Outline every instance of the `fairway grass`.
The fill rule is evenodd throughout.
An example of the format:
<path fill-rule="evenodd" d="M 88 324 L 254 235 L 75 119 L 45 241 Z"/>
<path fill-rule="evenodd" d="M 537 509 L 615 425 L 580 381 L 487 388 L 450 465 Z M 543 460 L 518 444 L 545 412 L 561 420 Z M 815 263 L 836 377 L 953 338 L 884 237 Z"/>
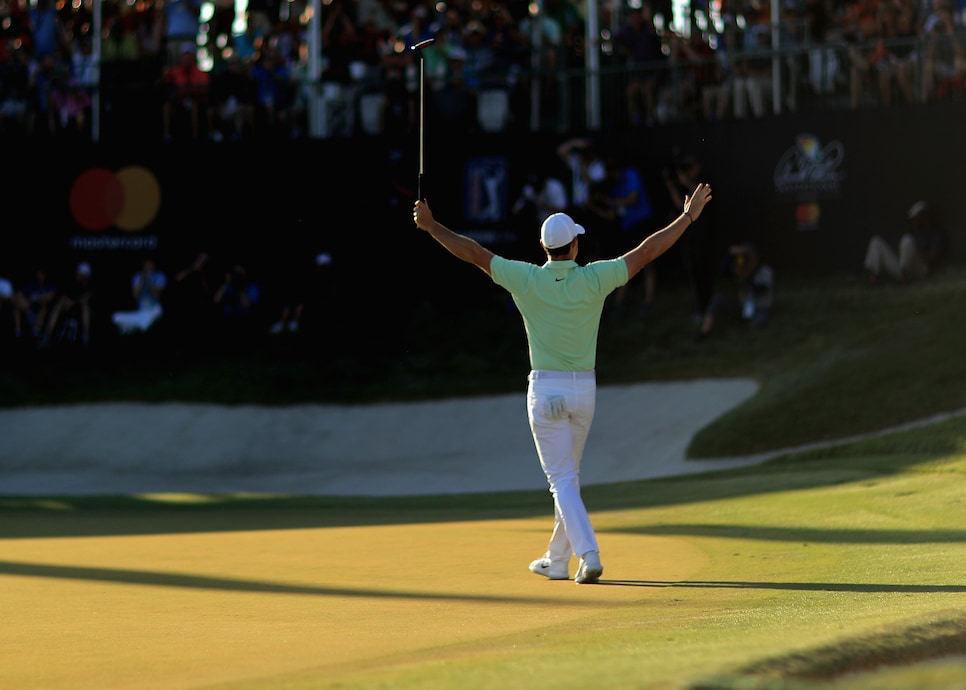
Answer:
<path fill-rule="evenodd" d="M 966 456 L 948 449 L 961 446 L 963 422 L 959 418 L 934 427 L 782 459 L 759 467 L 696 476 L 588 487 L 584 495 L 599 533 L 605 570 L 600 586 L 548 581 L 527 572 L 527 563 L 542 552 L 551 526 L 550 498 L 544 491 L 446 498 L 373 500 L 226 498 L 220 500 L 0 499 L 0 580 L 5 600 L 0 687 L 84 690 L 452 689 L 719 688 L 961 688 L 966 674 L 966 567 L 965 494 Z M 916 438 L 931 438 L 928 451 L 915 452 Z"/>

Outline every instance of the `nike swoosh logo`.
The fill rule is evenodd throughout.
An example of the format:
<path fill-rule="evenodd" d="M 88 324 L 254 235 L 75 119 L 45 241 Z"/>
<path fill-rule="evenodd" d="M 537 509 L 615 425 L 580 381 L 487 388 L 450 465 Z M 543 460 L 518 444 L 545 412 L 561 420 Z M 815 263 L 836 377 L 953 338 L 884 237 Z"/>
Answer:
<path fill-rule="evenodd" d="M 559 282 L 565 280 L 565 278 L 555 278 L 555 282 Z"/>

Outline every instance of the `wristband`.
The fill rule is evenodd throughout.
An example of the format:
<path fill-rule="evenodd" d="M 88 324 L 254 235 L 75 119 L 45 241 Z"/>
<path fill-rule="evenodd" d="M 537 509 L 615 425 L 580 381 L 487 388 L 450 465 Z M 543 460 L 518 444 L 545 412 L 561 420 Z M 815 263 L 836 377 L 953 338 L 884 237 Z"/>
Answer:
<path fill-rule="evenodd" d="M 691 224 L 693 224 L 694 223 L 694 219 L 691 215 L 689 211 L 686 210 L 682 212 L 685 215 L 689 218 Z"/>

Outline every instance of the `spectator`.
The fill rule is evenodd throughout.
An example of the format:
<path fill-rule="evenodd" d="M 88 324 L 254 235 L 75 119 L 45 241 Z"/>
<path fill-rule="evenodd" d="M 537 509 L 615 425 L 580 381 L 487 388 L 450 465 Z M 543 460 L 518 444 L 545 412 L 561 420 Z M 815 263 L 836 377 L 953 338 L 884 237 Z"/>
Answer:
<path fill-rule="evenodd" d="M 256 86 L 248 67 L 237 54 L 231 54 L 226 59 L 224 69 L 210 78 L 210 96 L 207 114 L 209 137 L 216 141 L 222 141 L 227 133 L 229 140 L 236 141 L 253 132 L 254 124 Z"/>
<path fill-rule="evenodd" d="M 255 14 L 251 12 L 251 3 L 250 6 L 249 20 L 242 32 L 233 34 L 231 44 L 233 53 L 239 56 L 243 63 L 250 63 L 254 61 L 258 48 L 265 39 L 259 31 L 255 22 L 254 23 Z"/>
<path fill-rule="evenodd" d="M 432 103 L 430 130 L 437 127 L 462 133 L 474 132 L 479 129 L 478 114 L 478 93 L 466 80 L 466 53 L 462 47 L 451 48 L 447 56 L 447 71 L 444 83 L 433 90 L 431 95 Z"/>
<path fill-rule="evenodd" d="M 871 284 L 878 283 L 883 272 L 900 283 L 922 278 L 937 268 L 945 256 L 948 244 L 948 238 L 945 231 L 936 219 L 931 206 L 925 201 L 918 201 L 910 209 L 907 215 L 912 224 L 912 231 L 904 232 L 899 239 L 897 251 L 879 235 L 873 235 L 870 239 L 865 258 L 864 267 L 868 271 Z"/>
<path fill-rule="evenodd" d="M 712 119 L 720 121 L 728 118 L 732 112 L 732 95 L 735 87 L 736 73 L 736 66 L 742 50 L 745 37 L 745 30 L 739 24 L 736 17 L 730 13 L 723 16 L 723 24 L 716 40 L 715 56 L 716 60 L 715 71 L 719 79 L 717 89 L 709 90 L 707 107 L 713 116 L 709 115 Z"/>
<path fill-rule="evenodd" d="M 165 9 L 156 1 L 139 14 L 135 29 L 140 49 L 140 57 L 150 68 L 160 70 L 165 63 L 166 59 L 164 40 L 164 32 L 165 26 L 164 15 Z"/>
<path fill-rule="evenodd" d="M 605 167 L 596 147 L 589 139 L 577 137 L 562 142 L 556 149 L 557 156 L 571 173 L 568 214 L 579 224 L 585 224 L 591 213 L 589 206 L 591 201 L 590 194 L 591 186 L 604 180 L 606 174 Z"/>
<path fill-rule="evenodd" d="M 806 42 L 809 47 L 807 52 L 808 72 L 808 82 L 813 92 L 819 95 L 830 95 L 835 92 L 843 78 L 841 72 L 841 64 L 838 53 L 833 46 L 838 40 L 843 27 L 835 21 L 831 5 L 825 0 L 806 0 L 804 7 L 804 16 L 806 31 Z"/>
<path fill-rule="evenodd" d="M 791 112 L 796 112 L 798 105 L 798 96 L 803 78 L 807 74 L 806 41 L 806 30 L 804 14 L 802 5 L 804 0 L 784 0 L 779 25 L 778 46 L 784 53 L 780 56 L 778 70 L 781 80 L 780 92 L 784 107 Z"/>
<path fill-rule="evenodd" d="M 47 56 L 59 61 L 65 49 L 69 48 L 69 40 L 58 13 L 55 0 L 36 0 L 28 10 L 29 22 L 32 44 L 31 52 L 33 60 L 40 62 Z"/>
<path fill-rule="evenodd" d="M 585 37 L 583 14 L 577 4 L 571 0 L 545 0 L 542 5 L 544 20 L 551 19 L 559 26 L 561 39 L 560 45 L 562 56 L 558 61 L 558 67 L 564 69 L 581 67 L 584 62 L 583 42 Z"/>
<path fill-rule="evenodd" d="M 881 105 L 891 105 L 893 101 L 893 86 L 898 87 L 899 94 L 905 103 L 912 103 L 916 101 L 913 84 L 918 63 L 916 17 L 915 8 L 908 2 L 904 4 L 888 2 L 882 5 L 879 43 L 875 54 L 879 96 Z"/>
<path fill-rule="evenodd" d="M 675 64 L 674 111 L 678 119 L 693 120 L 703 119 L 713 120 L 717 115 L 717 106 L 720 99 L 720 90 L 723 76 L 721 67 L 714 50 L 701 32 L 695 28 L 687 38 L 671 33 L 671 61 Z"/>
<path fill-rule="evenodd" d="M 251 36 L 255 39 L 263 39 L 269 35 L 280 19 L 280 3 L 276 0 L 249 0 L 247 8 L 248 14 L 248 26 L 251 30 Z"/>
<path fill-rule="evenodd" d="M 316 256 L 314 270 L 309 278 L 302 300 L 303 307 L 299 321 L 301 329 L 305 330 L 320 344 L 330 348 L 335 340 L 331 338 L 333 321 L 337 316 L 337 293 L 338 287 L 334 258 L 329 252 L 321 252 Z"/>
<path fill-rule="evenodd" d="M 322 5 L 322 20 L 321 41 L 323 48 L 323 54 L 327 60 L 327 64 L 324 79 L 332 82 L 347 83 L 351 82 L 350 64 L 358 58 L 361 47 L 361 37 L 353 17 L 353 9 L 347 0 L 333 0 Z"/>
<path fill-rule="evenodd" d="M 753 117 L 760 118 L 772 110 L 768 101 L 773 92 L 770 36 L 766 25 L 757 24 L 746 31 L 744 48 L 735 57 L 735 68 L 732 77 L 732 96 L 735 119 L 743 119 L 748 115 L 749 106 Z"/>
<path fill-rule="evenodd" d="M 255 115 L 256 127 L 268 135 L 286 134 L 290 124 L 290 109 L 294 101 L 295 87 L 287 61 L 272 41 L 268 40 L 262 44 L 251 67 L 251 76 L 255 85 Z"/>
<path fill-rule="evenodd" d="M 131 14 L 113 16 L 105 21 L 104 37 L 101 42 L 101 59 L 105 62 L 118 62 L 132 64 L 141 57 L 142 50 L 140 37 L 136 29 Z"/>
<path fill-rule="evenodd" d="M 541 225 L 543 221 L 551 214 L 566 211 L 568 207 L 568 200 L 566 188 L 562 181 L 553 176 L 546 169 L 529 175 L 519 197 L 510 211 L 515 215 L 527 212 L 525 227 L 530 228 Z"/>
<path fill-rule="evenodd" d="M 722 262 L 722 272 L 732 276 L 737 289 L 733 294 L 718 293 L 713 296 L 702 321 L 698 335 L 699 340 L 707 338 L 722 318 L 727 318 L 747 324 L 750 328 L 758 328 L 764 326 L 771 320 L 774 300 L 774 279 L 772 266 L 762 262 L 757 248 L 749 242 L 730 246 Z"/>
<path fill-rule="evenodd" d="M 465 59 L 463 69 L 463 78 L 468 88 L 476 94 L 490 83 L 494 77 L 495 55 L 490 44 L 486 29 L 481 21 L 471 20 L 465 25 L 462 49 Z"/>
<path fill-rule="evenodd" d="M 29 328 L 31 337 L 38 341 L 46 328 L 52 308 L 59 294 L 58 286 L 50 275 L 45 265 L 37 267 L 32 278 L 26 282 L 22 290 L 16 291 L 13 296 L 14 318 L 14 336 L 21 337 L 24 333 L 25 328 Z"/>
<path fill-rule="evenodd" d="M 461 8 L 449 3 L 444 14 L 441 26 L 435 35 L 436 42 L 448 48 L 458 46 L 462 47 L 464 31 L 466 22 Z"/>
<path fill-rule="evenodd" d="M 514 20 L 508 9 L 500 3 L 492 8 L 487 25 L 486 44 L 491 47 L 493 59 L 493 68 L 497 74 L 508 81 L 508 86 L 513 86 L 512 82 L 524 71 L 529 67 L 530 48 L 528 39 L 522 33 L 519 26 Z"/>
<path fill-rule="evenodd" d="M 206 114 L 209 92 L 209 75 L 198 67 L 194 46 L 186 43 L 182 48 L 180 61 L 177 65 L 165 69 L 162 74 L 162 84 L 166 92 L 162 107 L 162 115 L 163 137 L 166 142 L 172 141 L 176 126 L 187 116 L 191 140 L 200 140 L 202 114 Z"/>
<path fill-rule="evenodd" d="M 930 102 L 945 94 L 945 89 L 949 86 L 966 80 L 966 29 L 953 13 L 951 0 L 936 0 L 933 13 L 927 21 L 928 30 L 925 28 L 926 52 L 922 75 L 922 102 Z"/>
<path fill-rule="evenodd" d="M 29 88 L 30 82 L 30 61 L 28 53 L 17 41 L 7 39 L 5 43 L 3 54 L 0 58 L 0 131 L 26 132 L 28 125 L 28 115 L 30 100 Z"/>
<path fill-rule="evenodd" d="M 72 54 L 70 63 L 65 63 L 64 83 L 52 96 L 58 119 L 57 126 L 59 131 L 82 135 L 89 135 L 88 124 L 91 106 L 91 92 L 97 85 L 96 65 L 92 52 L 92 44 L 88 38 L 80 41 Z"/>
<path fill-rule="evenodd" d="M 327 252 L 320 252 L 313 258 L 313 269 L 309 274 L 301 271 L 286 272 L 282 279 L 277 299 L 278 318 L 270 327 L 269 334 L 277 335 L 285 332 L 296 333 L 303 330 L 303 318 L 307 308 L 311 317 L 319 326 L 320 317 L 330 310 L 333 296 L 330 276 L 332 260 L 331 254 Z"/>
<path fill-rule="evenodd" d="M 59 131 L 58 106 L 64 96 L 69 78 L 69 66 L 54 55 L 47 54 L 32 62 L 28 84 L 30 103 L 28 114 L 28 128 L 31 133 L 54 135 Z"/>
<path fill-rule="evenodd" d="M 5 332 L 0 333 L 0 344 L 11 331 L 6 331 L 12 320 L 14 290 L 12 282 L 8 279 L 0 276 L 0 318 Z"/>
<path fill-rule="evenodd" d="M 52 342 L 71 343 L 79 341 L 83 346 L 90 343 L 94 291 L 91 283 L 92 273 L 91 265 L 85 261 L 77 265 L 73 278 L 65 287 L 55 302 L 39 343 L 43 348 Z"/>
<path fill-rule="evenodd" d="M 667 60 L 663 50 L 662 40 L 658 34 L 653 21 L 653 10 L 651 2 L 644 2 L 639 9 L 629 8 L 625 21 L 613 37 L 617 56 L 622 59 L 627 68 L 628 79 L 625 93 L 628 121 L 634 128 L 643 125 L 653 126 L 656 121 L 658 88 L 663 78 L 664 70 Z"/>
<path fill-rule="evenodd" d="M 853 110 L 861 104 L 867 78 L 870 72 L 876 45 L 879 35 L 878 9 L 880 0 L 855 0 L 846 10 L 843 23 L 844 37 L 848 43 L 848 61 L 850 73 L 850 103 Z"/>
<path fill-rule="evenodd" d="M 619 256 L 632 249 L 639 243 L 639 238 L 648 236 L 659 228 L 657 216 L 641 172 L 633 165 L 620 163 L 611 156 L 605 164 L 606 174 L 606 185 L 601 198 L 605 213 L 614 221 L 611 226 L 611 242 L 604 244 L 603 253 L 610 256 Z M 652 262 L 643 269 L 645 287 L 641 313 L 646 316 L 652 308 L 656 285 L 656 273 Z M 614 319 L 624 312 L 628 287 L 626 283 L 614 290 L 610 313 Z"/>
<path fill-rule="evenodd" d="M 148 331 L 163 315 L 162 297 L 167 284 L 167 275 L 157 267 L 156 261 L 150 257 L 144 259 L 141 269 L 131 277 L 131 295 L 136 306 L 134 310 L 113 312 L 112 319 L 121 335 Z"/>
<path fill-rule="evenodd" d="M 694 297 L 694 315 L 696 322 L 700 322 L 707 309 L 712 293 L 716 264 L 714 249 L 714 240 L 710 217 L 704 217 L 676 244 L 681 258 L 681 266 L 686 276 Z M 664 169 L 663 176 L 670 204 L 668 218 L 676 217 L 677 209 L 683 208 L 686 196 L 702 178 L 703 172 L 700 160 L 695 155 L 688 154 L 675 158 L 670 167 Z"/>
<path fill-rule="evenodd" d="M 192 53 L 196 52 L 198 36 L 200 29 L 200 16 L 201 0 L 163 0 L 163 35 L 166 47 L 167 57 L 167 66 L 172 67 L 180 64 L 184 51 L 184 45 L 190 46 Z"/>
<path fill-rule="evenodd" d="M 234 340 L 237 336 L 247 337 L 254 333 L 261 300 L 261 288 L 250 276 L 247 269 L 243 265 L 237 264 L 224 273 L 223 281 L 215 291 L 213 296 L 220 336 Z"/>
<path fill-rule="evenodd" d="M 544 12 L 540 17 L 534 17 L 532 22 L 530 15 L 522 17 L 519 23 L 521 32 L 527 36 L 533 36 L 535 31 L 539 31 L 539 49 L 532 47 L 537 53 L 537 67 L 541 75 L 539 88 L 551 96 L 556 93 L 557 82 L 560 77 L 560 71 L 564 69 L 566 62 L 564 55 L 565 50 L 564 43 L 563 28 L 556 18 Z M 530 45 L 534 45 L 532 38 Z"/>
<path fill-rule="evenodd" d="M 198 344 L 207 339 L 211 332 L 214 308 L 213 303 L 213 288 L 209 277 L 210 261 L 208 252 L 202 251 L 192 257 L 190 262 L 175 274 L 165 292 L 164 301 L 169 313 L 166 317 L 167 328 Z"/>
<path fill-rule="evenodd" d="M 384 134 L 392 141 L 415 132 L 418 120 L 418 108 L 416 95 L 410 85 L 407 73 L 410 58 L 405 53 L 390 47 L 381 60 L 382 80 L 385 97 L 381 119 Z"/>

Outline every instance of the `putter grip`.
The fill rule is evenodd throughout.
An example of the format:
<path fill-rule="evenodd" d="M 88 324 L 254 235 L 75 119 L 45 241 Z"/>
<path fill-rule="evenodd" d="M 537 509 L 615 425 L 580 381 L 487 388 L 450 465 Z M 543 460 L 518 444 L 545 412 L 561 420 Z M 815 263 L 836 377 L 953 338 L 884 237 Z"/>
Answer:
<path fill-rule="evenodd" d="M 425 177 L 423 173 L 419 173 L 417 181 L 417 199 L 421 200 L 425 199 L 425 194 L 426 190 L 424 182 L 424 177 Z"/>

